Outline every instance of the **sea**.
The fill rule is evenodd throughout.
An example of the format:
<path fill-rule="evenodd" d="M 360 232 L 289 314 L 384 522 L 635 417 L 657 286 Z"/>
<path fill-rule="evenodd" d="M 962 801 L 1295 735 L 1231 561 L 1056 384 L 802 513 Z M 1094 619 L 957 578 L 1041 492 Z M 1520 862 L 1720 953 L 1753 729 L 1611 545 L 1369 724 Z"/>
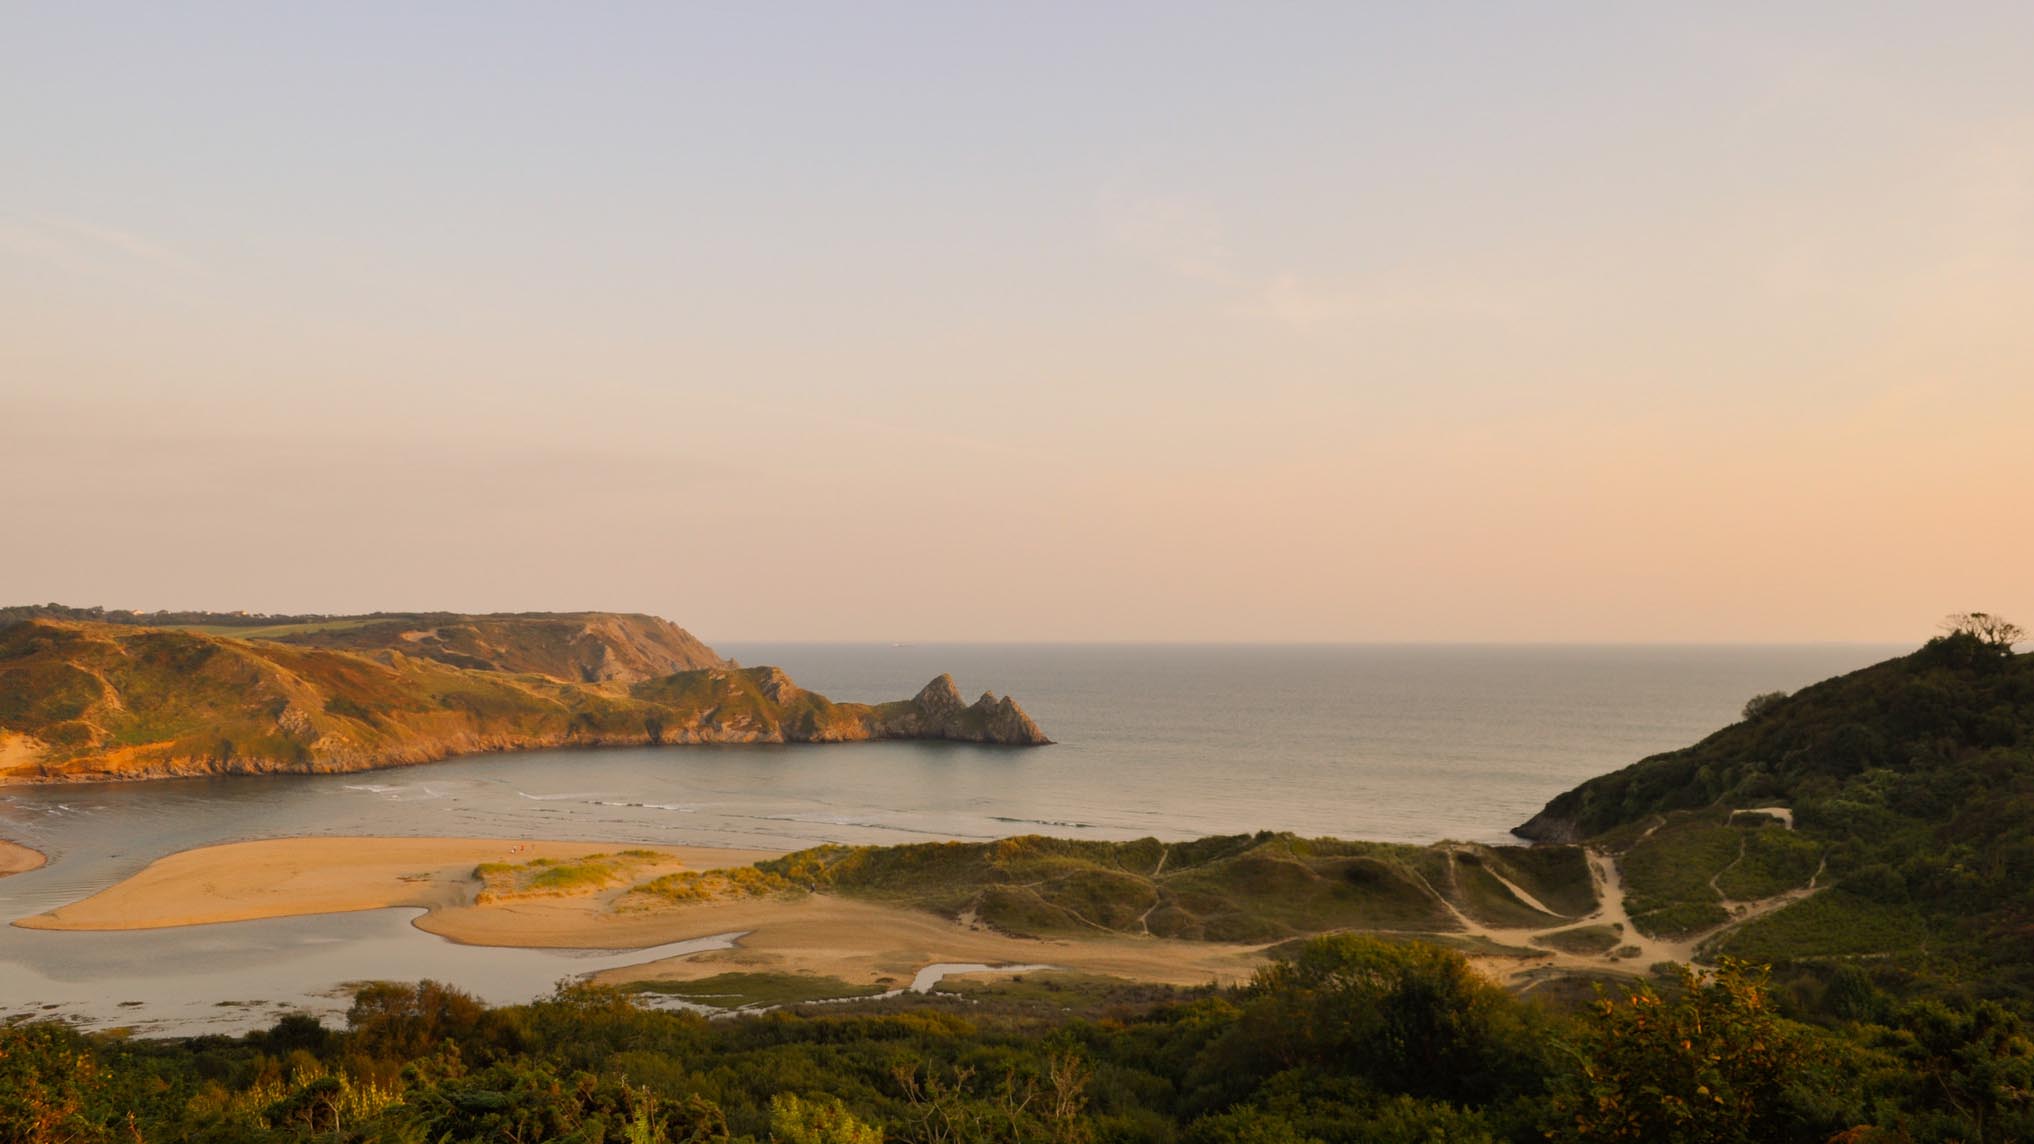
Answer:
<path fill-rule="evenodd" d="M 717 648 L 746 666 L 779 665 L 804 687 L 843 701 L 907 698 L 940 673 L 950 673 L 965 693 L 1011 693 L 1056 742 L 1032 749 L 931 742 L 565 749 L 486 755 L 371 773 L 0 788 L 0 835 L 46 852 L 46 867 L 0 880 L 0 922 L 27 916 L 85 897 L 178 850 L 224 842 L 299 835 L 445 835 L 773 848 L 986 839 L 1025 834 L 1104 839 L 1177 839 L 1268 830 L 1371 840 L 1500 842 L 1556 794 L 1590 777 L 1692 742 L 1733 721 L 1750 695 L 1800 687 L 1907 651 L 1876 645 L 1059 645 L 734 643 Z M 293 1010 L 332 1017 L 344 1009 L 350 983 L 378 979 L 453 981 L 496 1003 L 526 1000 L 582 973 L 683 951 L 514 951 L 455 945 L 411 927 L 416 910 L 382 911 L 117 933 L 63 933 L 0 927 L 0 1015 L 47 1015 L 149 1035 L 241 1031 Z"/>

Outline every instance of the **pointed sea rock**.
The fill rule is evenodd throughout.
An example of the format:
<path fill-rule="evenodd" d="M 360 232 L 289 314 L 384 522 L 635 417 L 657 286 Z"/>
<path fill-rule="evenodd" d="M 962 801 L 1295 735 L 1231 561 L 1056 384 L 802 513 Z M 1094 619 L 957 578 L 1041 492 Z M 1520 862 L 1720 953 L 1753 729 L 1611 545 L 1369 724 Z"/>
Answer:
<path fill-rule="evenodd" d="M 951 674 L 941 674 L 922 688 L 913 701 L 919 713 L 929 721 L 937 721 L 951 718 L 963 709 L 963 701 Z"/>

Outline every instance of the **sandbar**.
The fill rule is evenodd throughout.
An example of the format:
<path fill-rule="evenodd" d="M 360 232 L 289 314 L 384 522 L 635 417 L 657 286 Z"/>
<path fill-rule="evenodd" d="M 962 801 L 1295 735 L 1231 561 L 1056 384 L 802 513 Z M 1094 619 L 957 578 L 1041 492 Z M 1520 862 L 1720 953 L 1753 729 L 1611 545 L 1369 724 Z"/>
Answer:
<path fill-rule="evenodd" d="M 0 839 L 0 876 L 22 873 L 38 868 L 45 864 L 47 858 L 42 852 L 23 845 Z"/>
<path fill-rule="evenodd" d="M 443 908 L 469 901 L 479 889 L 473 868 L 484 862 L 526 862 L 537 858 L 572 859 L 629 848 L 631 843 L 399 837 L 299 837 L 224 844 L 184 851 L 158 860 L 130 878 L 82 900 L 14 923 L 25 928 L 55 930 L 136 930 L 397 907 Z M 750 864 L 778 852 L 679 846 L 654 846 L 689 869 Z M 507 941 L 497 944 L 543 944 Z"/>

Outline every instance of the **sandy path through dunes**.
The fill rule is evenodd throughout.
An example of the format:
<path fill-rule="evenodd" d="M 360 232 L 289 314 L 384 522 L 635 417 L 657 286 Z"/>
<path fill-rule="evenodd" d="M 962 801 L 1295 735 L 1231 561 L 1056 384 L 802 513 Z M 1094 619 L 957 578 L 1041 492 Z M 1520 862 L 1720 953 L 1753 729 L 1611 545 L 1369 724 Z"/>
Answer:
<path fill-rule="evenodd" d="M 38 868 L 47 860 L 41 852 L 26 846 L 0 839 L 0 876 L 26 872 Z"/>
<path fill-rule="evenodd" d="M 417 924 L 454 940 L 488 942 L 512 932 L 525 940 L 544 934 L 543 944 L 645 945 L 729 932 L 744 932 L 736 948 L 610 970 L 596 979 L 612 984 L 643 980 L 690 980 L 735 971 L 808 974 L 838 978 L 858 985 L 907 983 L 917 970 L 936 963 L 1035 964 L 1164 984 L 1240 983 L 1266 961 L 1263 946 L 1177 940 L 1128 935 L 1046 939 L 1020 938 L 970 926 L 930 913 L 822 894 L 786 899 L 756 899 L 665 907 L 644 913 L 607 915 L 589 926 L 583 915 L 575 919 L 568 903 L 537 901 L 435 912 Z"/>
<path fill-rule="evenodd" d="M 343 837 L 274 839 L 199 848 L 160 859 L 135 876 L 83 900 L 15 923 L 25 928 L 61 930 L 131 930 L 407 906 L 440 909 L 469 901 L 478 889 L 473 868 L 483 862 L 526 862 L 538 858 L 571 859 L 628 848 L 631 843 L 526 841 L 493 839 Z M 654 849 L 675 859 L 669 866 L 697 869 L 750 864 L 775 852 L 658 845 Z M 545 944 L 505 941 L 498 944 Z"/>

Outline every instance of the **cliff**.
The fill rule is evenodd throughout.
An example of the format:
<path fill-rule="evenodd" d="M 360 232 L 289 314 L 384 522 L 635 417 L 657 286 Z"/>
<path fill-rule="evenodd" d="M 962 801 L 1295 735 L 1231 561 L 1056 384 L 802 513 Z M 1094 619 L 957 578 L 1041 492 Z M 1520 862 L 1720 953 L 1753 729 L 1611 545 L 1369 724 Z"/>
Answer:
<path fill-rule="evenodd" d="M 124 780 L 207 774 L 351 771 L 423 762 L 470 753 L 556 746 L 935 739 L 1018 745 L 1050 742 L 1014 702 L 1001 698 L 961 706 L 950 679 L 942 676 L 913 699 L 881 704 L 839 703 L 800 688 L 776 667 L 735 669 L 674 625 L 651 617 L 587 614 L 521 616 L 370 617 L 265 627 L 236 626 L 246 637 L 195 629 L 28 618 L 0 625 L 0 782 Z M 705 665 L 651 675 L 662 664 L 702 660 Z"/>

